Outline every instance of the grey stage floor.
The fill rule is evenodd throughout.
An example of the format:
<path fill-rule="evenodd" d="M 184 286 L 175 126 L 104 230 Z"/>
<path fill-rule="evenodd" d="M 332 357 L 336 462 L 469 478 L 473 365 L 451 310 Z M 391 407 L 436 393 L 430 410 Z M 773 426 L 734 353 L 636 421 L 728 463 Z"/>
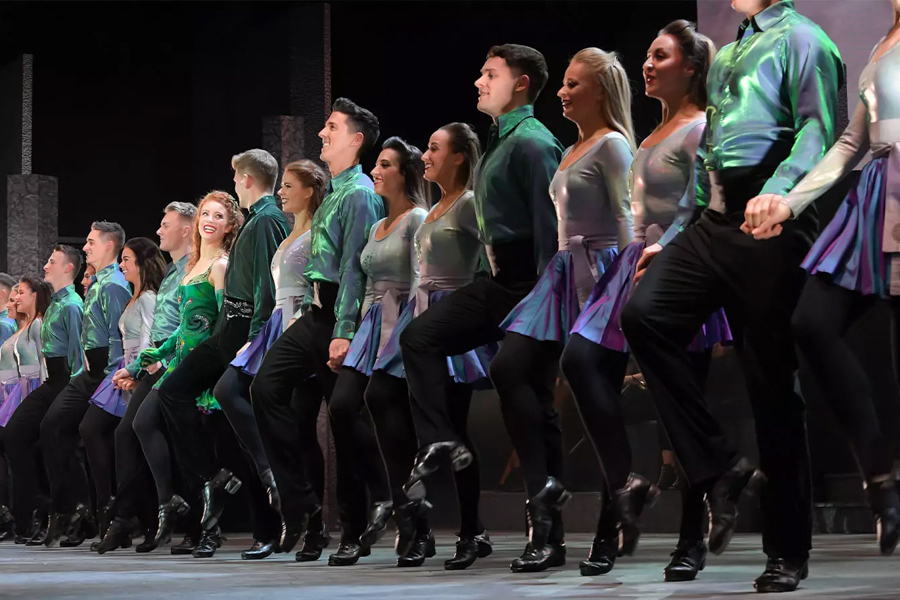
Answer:
<path fill-rule="evenodd" d="M 758 536 L 738 536 L 724 556 L 714 557 L 696 582 L 666 584 L 661 573 L 675 539 L 671 536 L 645 536 L 635 557 L 621 559 L 612 574 L 588 579 L 579 575 L 577 564 L 586 554 L 591 537 L 577 534 L 568 541 L 569 559 L 566 567 L 538 574 L 511 574 L 507 563 L 522 550 L 522 536 L 495 535 L 495 553 L 464 572 L 445 572 L 441 565 L 451 552 L 453 537 L 440 535 L 438 556 L 419 569 L 397 569 L 392 549 L 385 541 L 356 567 L 328 567 L 323 559 L 316 563 L 295 563 L 292 556 L 278 555 L 259 562 L 240 561 L 239 551 L 247 545 L 247 538 L 232 538 L 213 559 L 196 559 L 172 556 L 164 551 L 142 556 L 123 549 L 100 557 L 89 552 L 87 546 L 75 549 L 46 549 L 0 544 L 0 597 L 125 599 L 198 597 L 255 599 L 262 598 L 400 598 L 454 599 L 479 598 L 638 598 L 643 599 L 753 597 L 752 580 L 764 567 Z M 873 536 L 816 536 L 810 576 L 790 598 L 900 598 L 900 555 L 886 559 L 878 555 Z"/>

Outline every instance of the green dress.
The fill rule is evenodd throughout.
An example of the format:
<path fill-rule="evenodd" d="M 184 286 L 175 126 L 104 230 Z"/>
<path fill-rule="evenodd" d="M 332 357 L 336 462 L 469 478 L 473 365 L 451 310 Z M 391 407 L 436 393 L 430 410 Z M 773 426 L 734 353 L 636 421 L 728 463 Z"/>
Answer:
<path fill-rule="evenodd" d="M 214 286 L 208 282 L 208 278 L 212 265 L 209 269 L 184 284 L 179 285 L 177 295 L 179 302 L 181 319 L 178 328 L 159 348 L 143 350 L 140 358 L 142 367 L 169 358 L 168 366 L 162 376 L 153 387 L 157 390 L 166 378 L 192 350 L 211 336 L 220 308 L 220 303 Z M 205 412 L 220 409 L 219 405 L 213 396 L 211 390 L 206 390 L 197 400 L 198 407 Z"/>

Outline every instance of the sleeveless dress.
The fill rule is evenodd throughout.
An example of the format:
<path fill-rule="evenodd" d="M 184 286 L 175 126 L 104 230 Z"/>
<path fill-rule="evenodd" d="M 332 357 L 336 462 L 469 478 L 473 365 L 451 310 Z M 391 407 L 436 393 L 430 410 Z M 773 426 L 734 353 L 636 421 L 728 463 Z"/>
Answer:
<path fill-rule="evenodd" d="M 363 248 L 360 258 L 361 267 L 367 277 L 366 292 L 362 310 L 364 316 L 352 341 L 343 364 L 370 377 L 379 356 L 386 346 L 411 295 L 415 295 L 419 280 L 419 263 L 415 254 L 415 235 L 428 213 L 423 208 L 412 208 L 390 233 L 380 240 L 376 239 L 376 232 L 385 219 L 381 219 L 371 227 L 367 244 Z"/>
<path fill-rule="evenodd" d="M 415 254 L 419 267 L 419 283 L 413 296 L 402 311 L 372 370 L 383 370 L 396 378 L 406 378 L 400 352 L 399 337 L 407 325 L 431 305 L 440 301 L 454 291 L 471 283 L 479 272 L 488 273 L 484 247 L 480 240 L 474 204 L 474 193 L 466 190 L 442 216 L 430 222 L 422 222 L 415 235 Z M 491 383 L 488 374 L 489 363 L 498 350 L 498 344 L 494 343 L 447 359 L 449 375 L 458 383 L 471 384 L 479 389 L 490 389 Z"/>
<path fill-rule="evenodd" d="M 5 427 L 19 405 L 29 394 L 40 386 L 47 376 L 42 353 L 41 333 L 42 319 L 37 317 L 24 331 L 17 332 L 0 347 L 0 404 L 0 426 Z M 12 364 L 8 361 L 11 356 Z"/>
<path fill-rule="evenodd" d="M 287 328 L 291 319 L 300 317 L 303 300 L 310 286 L 303 273 L 310 258 L 311 244 L 311 232 L 307 231 L 292 242 L 288 247 L 280 246 L 272 258 L 271 273 L 276 286 L 275 309 L 270 318 L 246 350 L 234 359 L 230 364 L 241 369 L 246 375 L 255 376 L 267 351 Z"/>
<path fill-rule="evenodd" d="M 634 287 L 633 279 L 638 262 L 645 247 L 658 242 L 664 245 L 688 224 L 696 208 L 696 187 L 698 183 L 695 168 L 697 150 L 703 137 L 705 125 L 705 116 L 689 123 L 654 146 L 641 146 L 635 156 L 629 179 L 636 241 L 626 247 L 598 281 L 587 302 L 585 308 L 572 327 L 572 332 L 613 351 L 629 352 L 628 345 L 620 326 L 620 315 Z M 708 319 L 689 346 L 689 350 L 698 352 L 710 349 L 717 343 L 731 343 L 732 336 L 723 310 L 719 310 Z M 708 181 L 704 177 L 698 184 L 708 186 Z"/>
<path fill-rule="evenodd" d="M 589 150 L 566 168 L 557 170 L 550 184 L 550 194 L 557 211 L 559 248 L 557 252 L 533 289 L 510 313 L 500 326 L 503 330 L 520 334 L 538 340 L 565 343 L 570 330 L 596 283 L 624 247 L 632 241 L 632 218 L 629 199 L 628 176 L 633 159 L 632 151 L 626 138 L 618 132 L 610 132 L 597 141 Z M 563 160 L 572 151 L 571 146 L 563 155 Z"/>
<path fill-rule="evenodd" d="M 91 398 L 90 403 L 119 418 L 124 416 L 131 393 L 114 387 L 112 382 L 115 372 L 129 364 L 135 359 L 142 350 L 153 347 L 151 336 L 154 320 L 155 306 L 157 294 L 153 291 L 148 291 L 141 294 L 136 301 L 128 305 L 123 312 L 118 323 L 123 342 L 123 357 L 117 368 L 104 378 Z"/>

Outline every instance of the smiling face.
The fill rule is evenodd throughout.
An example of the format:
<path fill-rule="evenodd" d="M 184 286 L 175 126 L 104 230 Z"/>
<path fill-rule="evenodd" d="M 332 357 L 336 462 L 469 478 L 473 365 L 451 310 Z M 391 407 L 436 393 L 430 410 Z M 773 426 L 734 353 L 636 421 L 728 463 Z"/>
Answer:
<path fill-rule="evenodd" d="M 63 251 L 56 250 L 50 256 L 43 268 L 45 275 L 45 280 L 56 288 L 61 287 L 69 277 L 73 278 L 77 275 L 70 272 L 74 267 L 67 259 L 66 255 Z"/>
<path fill-rule="evenodd" d="M 363 139 L 362 134 L 355 131 L 346 114 L 334 111 L 328 118 L 325 125 L 318 135 L 322 141 L 322 149 L 319 157 L 326 163 L 337 162 L 343 160 L 355 158 Z"/>
<path fill-rule="evenodd" d="M 156 232 L 160 240 L 159 246 L 161 251 L 170 252 L 181 248 L 185 241 L 189 237 L 191 224 L 190 219 L 183 217 L 175 210 L 170 210 L 165 213 L 159 228 Z"/>
<path fill-rule="evenodd" d="M 282 201 L 282 211 L 297 215 L 308 211 L 314 189 L 305 185 L 290 171 L 286 170 L 282 177 L 282 184 L 278 194 Z"/>
<path fill-rule="evenodd" d="M 478 92 L 477 110 L 496 118 L 508 112 L 508 107 L 513 103 L 517 88 L 524 90 L 527 86 L 528 76 L 516 76 L 503 58 L 495 56 L 487 59 L 481 70 L 481 76 L 474 82 Z"/>
<path fill-rule="evenodd" d="M 17 299 L 19 295 L 18 288 L 20 286 L 15 286 L 10 292 L 8 297 L 7 302 L 3 308 L 8 311 L 9 318 L 14 318 L 18 312 L 17 303 Z"/>
<path fill-rule="evenodd" d="M 37 295 L 35 291 L 31 289 L 30 284 L 23 282 L 18 285 L 18 295 L 16 299 L 16 310 L 20 313 L 27 315 L 31 315 L 35 312 Z"/>
<path fill-rule="evenodd" d="M 397 198 L 402 196 L 404 192 L 404 178 L 400 171 L 399 154 L 392 149 L 383 149 L 376 161 L 376 165 L 371 172 L 374 184 L 374 192 L 386 198 Z"/>
<path fill-rule="evenodd" d="M 137 263 L 136 257 L 133 251 L 127 246 L 123 248 L 120 264 L 120 268 L 126 280 L 136 286 L 140 285 L 140 269 Z"/>
<path fill-rule="evenodd" d="M 105 267 L 109 256 L 113 250 L 114 244 L 111 239 L 107 240 L 99 230 L 92 229 L 86 240 L 83 250 L 86 256 L 86 263 L 92 265 L 96 271 Z"/>
<path fill-rule="evenodd" d="M 438 129 L 431 137 L 426 151 L 422 157 L 425 169 L 424 179 L 433 182 L 446 182 L 455 180 L 457 171 L 466 158 L 462 153 L 453 153 L 450 144 L 450 133 L 443 129 Z"/>
<path fill-rule="evenodd" d="M 686 63 L 680 47 L 675 37 L 670 34 L 666 34 L 656 38 L 649 49 L 643 67 L 643 73 L 645 85 L 645 92 L 648 97 L 666 99 L 686 95 L 689 91 L 694 71 L 692 67 Z"/>
<path fill-rule="evenodd" d="M 563 85 L 557 94 L 561 101 L 564 117 L 577 123 L 598 114 L 602 114 L 602 108 L 603 98 L 602 91 L 596 79 L 588 66 L 580 61 L 571 61 L 564 75 Z"/>
<path fill-rule="evenodd" d="M 209 200 L 202 205 L 199 210 L 198 229 L 199 234 L 202 240 L 210 244 L 220 244 L 227 233 L 231 231 L 232 226 L 228 221 L 228 214 L 225 207 L 220 203 L 214 200 Z"/>

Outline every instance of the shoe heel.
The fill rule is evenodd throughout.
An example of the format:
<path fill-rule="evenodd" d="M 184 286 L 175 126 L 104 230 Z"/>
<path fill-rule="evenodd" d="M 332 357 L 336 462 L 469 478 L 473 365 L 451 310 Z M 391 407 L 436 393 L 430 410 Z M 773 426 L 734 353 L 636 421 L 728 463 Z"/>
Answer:
<path fill-rule="evenodd" d="M 698 571 L 703 571 L 706 565 L 706 560 L 705 558 L 701 560 L 698 566 Z"/>
<path fill-rule="evenodd" d="M 409 500 L 414 501 L 423 500 L 426 496 L 426 489 L 424 484 L 421 480 L 417 480 L 412 486 L 405 490 L 407 496 Z"/>
<path fill-rule="evenodd" d="M 565 505 L 570 501 L 572 497 L 572 493 L 567 490 L 563 490 L 559 498 L 553 506 L 558 510 L 562 510 Z"/>
<path fill-rule="evenodd" d="M 233 495 L 237 493 L 240 489 L 242 485 L 242 481 L 233 475 L 225 484 L 224 489 L 229 495 Z"/>
<path fill-rule="evenodd" d="M 469 450 L 464 446 L 461 446 L 455 450 L 451 458 L 451 465 L 453 470 L 458 472 L 470 466 L 473 461 L 473 456 Z"/>
<path fill-rule="evenodd" d="M 645 499 L 645 508 L 652 508 L 658 501 L 661 495 L 661 491 L 655 484 L 651 484 L 646 494 Z"/>
<path fill-rule="evenodd" d="M 748 497 L 754 497 L 767 482 L 767 477 L 760 469 L 755 469 L 744 489 Z"/>
<path fill-rule="evenodd" d="M 188 503 L 187 502 L 183 502 L 183 503 L 179 505 L 175 512 L 180 516 L 184 516 L 185 515 L 190 511 L 190 507 Z"/>

